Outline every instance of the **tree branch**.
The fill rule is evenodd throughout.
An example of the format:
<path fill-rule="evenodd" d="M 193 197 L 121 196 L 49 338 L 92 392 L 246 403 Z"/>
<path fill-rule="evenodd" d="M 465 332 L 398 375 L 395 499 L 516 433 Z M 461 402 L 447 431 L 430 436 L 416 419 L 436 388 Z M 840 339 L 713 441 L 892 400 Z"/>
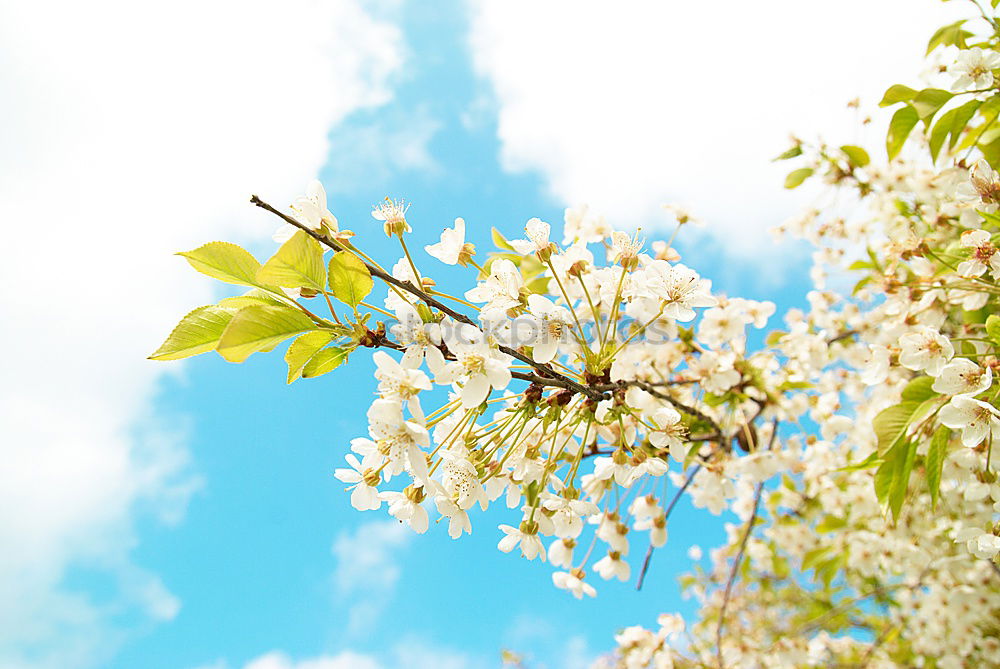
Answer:
<path fill-rule="evenodd" d="M 533 367 L 544 377 L 545 385 L 555 385 L 584 395 L 595 401 L 606 399 L 604 393 L 581 384 L 555 371 L 548 366 L 537 363 L 529 357 L 509 347 L 500 345 L 498 350 Z M 398 279 L 362 259 L 370 274 L 393 286 L 410 293 L 428 305 L 437 309 L 457 321 L 478 328 L 477 324 L 465 315 L 452 309 L 423 290 L 407 282 Z M 336 251 L 343 251 L 347 250 L 343 245 L 313 230 L 253 195 L 251 199 L 251 203 L 276 215 L 289 224 L 305 232 L 321 243 Z"/>

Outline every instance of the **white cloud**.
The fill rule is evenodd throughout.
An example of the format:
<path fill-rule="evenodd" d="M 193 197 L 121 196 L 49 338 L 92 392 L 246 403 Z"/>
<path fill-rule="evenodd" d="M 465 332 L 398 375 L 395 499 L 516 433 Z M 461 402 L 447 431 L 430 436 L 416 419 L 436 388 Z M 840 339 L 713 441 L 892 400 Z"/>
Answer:
<path fill-rule="evenodd" d="M 211 285 L 170 254 L 217 237 L 269 235 L 275 225 L 246 203 L 251 191 L 283 204 L 317 173 L 328 155 L 328 130 L 355 109 L 385 103 L 402 60 L 399 29 L 372 17 L 357 0 L 268 2 L 179 1 L 162 5 L 121 0 L 0 2 L 0 218 L 4 223 L 4 256 L 0 268 L 0 350 L 5 351 L 0 380 L 0 546 L 0 666 L 76 668 L 100 664 L 128 632 L 113 625 L 128 611 L 150 621 L 171 619 L 182 605 L 159 578 L 130 561 L 136 515 L 148 509 L 167 522 L 177 522 L 197 482 L 179 431 L 159 427 L 169 422 L 152 405 L 158 379 L 177 368 L 144 360 L 183 312 L 211 299 Z M 97 571 L 114 584 L 113 594 L 98 601 L 65 582 L 75 569 Z"/>
<path fill-rule="evenodd" d="M 349 601 L 347 632 L 349 636 L 361 636 L 377 622 L 379 616 L 391 597 L 400 576 L 399 553 L 412 539 L 413 533 L 407 527 L 395 520 L 379 520 L 360 525 L 354 532 L 342 532 L 333 543 L 332 551 L 337 560 L 334 581 L 340 596 Z"/>
<path fill-rule="evenodd" d="M 844 105 L 858 95 L 872 105 L 889 84 L 917 77 L 927 37 L 957 10 L 934 2 L 846 0 L 823 4 L 798 0 L 698 2 L 603 2 L 599 0 L 470 0 L 472 23 L 470 39 L 477 71 L 489 81 L 499 104 L 498 129 L 504 167 L 513 171 L 538 170 L 556 201 L 566 204 L 589 203 L 623 226 L 668 220 L 658 206 L 668 201 L 686 205 L 709 221 L 709 229 L 730 252 L 746 255 L 770 243 L 763 231 L 793 213 L 796 201 L 781 186 L 786 167 L 768 161 L 787 147 L 790 131 L 812 139 L 819 133 L 842 143 L 857 142 L 854 119 Z M 878 128 L 869 133 L 874 147 L 883 145 Z"/>
<path fill-rule="evenodd" d="M 343 126 L 331 135 L 331 158 L 327 173 L 331 207 L 335 207 L 334 194 L 354 192 L 370 184 L 384 182 L 393 174 L 403 172 L 439 173 L 441 168 L 429 151 L 429 144 L 442 125 L 424 106 L 413 109 L 393 109 L 366 123 L 352 123 Z"/>
<path fill-rule="evenodd" d="M 450 649 L 431 645 L 419 640 L 405 638 L 398 643 L 380 653 L 367 653 L 350 650 L 344 650 L 335 654 L 328 654 L 296 661 L 283 651 L 272 651 L 251 660 L 243 665 L 242 669 L 386 669 L 399 667 L 409 669 L 482 669 L 493 664 L 473 659 L 469 655 Z M 227 669 L 230 665 L 222 660 L 214 664 L 205 666 L 200 669 Z"/>
<path fill-rule="evenodd" d="M 245 665 L 243 669 L 380 669 L 384 666 L 370 656 L 349 651 L 345 651 L 336 655 L 319 657 L 295 662 L 286 655 L 279 652 L 272 652 L 253 660 Z"/>

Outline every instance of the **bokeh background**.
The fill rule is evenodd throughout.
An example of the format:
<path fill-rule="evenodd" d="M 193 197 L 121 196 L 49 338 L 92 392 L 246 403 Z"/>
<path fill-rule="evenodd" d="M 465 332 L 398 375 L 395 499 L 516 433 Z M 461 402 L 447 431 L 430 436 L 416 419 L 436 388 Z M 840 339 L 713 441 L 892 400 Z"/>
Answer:
<path fill-rule="evenodd" d="M 642 227 L 647 238 L 670 233 L 664 202 L 688 205 L 708 226 L 685 231 L 678 245 L 685 259 L 730 295 L 773 299 L 781 309 L 804 305 L 810 249 L 802 244 L 773 244 L 765 231 L 808 204 L 809 194 L 782 190 L 783 167 L 768 161 L 787 147 L 789 134 L 879 146 L 886 119 L 879 115 L 864 136 L 849 99 L 873 106 L 886 85 L 919 77 L 925 39 L 951 17 L 950 6 L 930 0 L 783 0 L 692 2 L 289 0 L 280 3 L 0 0 L 0 541 L 0 666 L 4 669 L 326 669 L 412 667 L 455 669 L 498 666 L 500 647 L 519 650 L 533 667 L 584 667 L 626 624 L 652 624 L 659 611 L 693 611 L 675 584 L 691 543 L 710 548 L 722 538 L 724 521 L 684 507 L 671 518 L 669 544 L 655 554 L 645 588 L 598 582 L 599 598 L 580 603 L 550 585 L 550 569 L 494 550 L 503 513 L 474 516 L 474 535 L 453 543 L 440 526 L 416 537 L 380 512 L 356 513 L 333 474 L 353 437 L 362 435 L 374 385 L 363 353 L 335 374 L 286 386 L 281 356 L 257 356 L 239 367 L 213 355 L 170 365 L 145 360 L 182 314 L 223 294 L 173 253 L 217 238 L 237 241 L 264 257 L 277 222 L 247 204 L 251 192 L 283 207 L 316 176 L 327 186 L 331 210 L 385 262 L 396 258 L 369 209 L 386 195 L 412 201 L 413 249 L 432 242 L 457 215 L 466 218 L 472 241 L 485 250 L 492 225 L 513 237 L 532 215 L 559 225 L 565 206 L 587 203 L 622 228 Z M 470 279 L 439 265 L 441 278 L 457 286 Z"/>

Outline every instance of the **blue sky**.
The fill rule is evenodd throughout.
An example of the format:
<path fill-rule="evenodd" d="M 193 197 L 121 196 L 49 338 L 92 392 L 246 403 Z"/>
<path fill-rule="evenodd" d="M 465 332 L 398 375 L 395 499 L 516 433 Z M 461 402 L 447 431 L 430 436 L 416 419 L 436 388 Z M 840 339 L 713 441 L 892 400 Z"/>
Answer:
<path fill-rule="evenodd" d="M 333 475 L 353 437 L 366 434 L 365 411 L 374 393 L 370 363 L 362 353 L 331 375 L 286 386 L 282 358 L 272 353 L 234 366 L 211 354 L 179 365 L 144 361 L 181 314 L 222 294 L 170 254 L 215 238 L 236 239 L 264 258 L 277 223 L 245 202 L 251 190 L 282 207 L 316 175 L 327 185 L 331 210 L 384 262 L 398 257 L 370 216 L 371 205 L 387 195 L 412 201 L 413 249 L 432 242 L 457 215 L 466 218 L 471 241 L 485 251 L 492 225 L 513 237 L 532 215 L 559 225 L 564 206 L 590 201 L 623 227 L 642 226 L 648 239 L 661 235 L 659 205 L 673 200 L 690 206 L 709 223 L 677 244 L 687 261 L 728 294 L 777 301 L 780 310 L 803 305 L 809 249 L 801 245 L 771 246 L 764 231 L 804 203 L 780 188 L 781 170 L 767 161 L 784 148 L 788 130 L 839 137 L 852 125 L 842 103 L 857 94 L 869 95 L 919 69 L 919 44 L 944 15 L 933 2 L 904 29 L 917 48 L 873 64 L 869 52 L 846 55 L 809 47 L 818 37 L 809 3 L 771 1 L 766 10 L 784 19 L 749 38 L 696 7 L 627 5 L 612 13 L 598 3 L 380 2 L 301 2 L 275 7 L 192 2 L 163 17 L 125 3 L 105 2 L 75 17 L 72 4 L 42 3 L 32 9 L 0 1 L 0 94 L 15 102 L 0 119 L 18 132 L 0 139 L 0 208 L 6 220 L 36 220 L 40 200 L 55 213 L 51 225 L 74 244 L 55 247 L 56 269 L 38 275 L 39 257 L 23 253 L 7 262 L 0 302 L 13 327 L 0 332 L 0 342 L 23 352 L 0 378 L 0 442 L 11 465 L 0 481 L 0 543 L 21 547 L 0 562 L 0 638 L 0 664 L 14 668 L 227 669 L 285 669 L 309 658 L 326 658 L 330 669 L 355 666 L 469 667 L 496 666 L 501 646 L 525 653 L 535 667 L 575 668 L 611 645 L 611 634 L 627 624 L 652 624 L 660 611 L 692 612 L 675 585 L 691 543 L 711 548 L 724 536 L 722 522 L 681 502 L 641 594 L 630 584 L 597 583 L 599 598 L 581 603 L 551 586 L 549 568 L 496 551 L 503 511 L 473 516 L 473 535 L 453 542 L 439 526 L 420 536 L 403 532 L 382 512 L 356 513 Z M 857 18 L 860 1 L 829 12 L 825 24 L 871 43 L 884 33 L 901 0 Z M 47 296 L 85 280 L 85 296 L 61 300 L 62 331 L 26 327 L 51 316 L 36 300 L 24 299 L 25 275 Z M 728 89 L 694 71 L 739 73 Z M 47 25 L 52 10 L 90 31 Z M 20 226 L 10 232 L 18 249 L 38 246 Z M 691 26 L 706 26 L 721 40 L 706 48 Z M 75 115 L 52 112 L 64 95 L 75 96 Z M 466 278 L 425 258 L 453 286 Z M 53 175 L 65 175 L 51 205 Z M 146 33 L 115 24 L 160 26 Z M 728 7 L 738 25 L 744 2 Z"/>

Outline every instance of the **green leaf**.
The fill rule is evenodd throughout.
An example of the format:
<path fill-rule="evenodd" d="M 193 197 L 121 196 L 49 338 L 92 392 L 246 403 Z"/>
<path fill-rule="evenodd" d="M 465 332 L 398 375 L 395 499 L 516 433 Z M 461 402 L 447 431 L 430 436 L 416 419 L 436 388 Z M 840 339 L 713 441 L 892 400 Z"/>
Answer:
<path fill-rule="evenodd" d="M 301 335 L 292 342 L 285 354 L 285 360 L 288 366 L 287 383 L 290 384 L 302 376 L 303 368 L 317 352 L 332 341 L 334 334 L 328 331 L 312 331 Z"/>
<path fill-rule="evenodd" d="M 939 493 L 939 489 L 944 460 L 947 454 L 951 432 L 946 426 L 941 426 L 933 434 L 925 460 L 925 472 L 927 484 L 932 501 L 932 507 L 936 507 Z"/>
<path fill-rule="evenodd" d="M 1000 113 L 1000 93 L 997 93 L 984 101 L 978 111 L 984 120 L 988 122 L 995 120 Z"/>
<path fill-rule="evenodd" d="M 238 245 L 226 242 L 211 242 L 193 250 L 176 254 L 186 258 L 193 268 L 200 272 L 209 276 L 228 283 L 251 286 L 259 286 L 256 276 L 260 265 L 254 256 Z"/>
<path fill-rule="evenodd" d="M 508 251 L 513 251 L 513 247 L 509 243 L 505 237 L 495 227 L 491 228 L 491 233 L 493 244 L 498 248 Z"/>
<path fill-rule="evenodd" d="M 321 350 L 312 357 L 305 365 L 302 371 L 302 378 L 312 378 L 320 376 L 329 372 L 336 368 L 345 361 L 348 355 L 353 349 L 349 349 L 334 347 L 330 347 Z"/>
<path fill-rule="evenodd" d="M 238 311 L 225 330 L 216 349 L 222 357 L 231 362 L 242 362 L 253 353 L 273 347 L 296 334 L 317 329 L 316 324 L 307 316 L 300 311 L 290 307 L 266 306 L 251 306 Z"/>
<path fill-rule="evenodd" d="M 332 292 L 337 299 L 354 308 L 372 291 L 374 284 L 368 269 L 362 261 L 349 252 L 343 251 L 334 254 L 331 258 L 329 264 L 329 285 Z"/>
<path fill-rule="evenodd" d="M 224 298 L 219 301 L 219 306 L 233 308 L 238 310 L 248 306 L 270 305 L 271 306 L 287 306 L 289 302 L 280 298 L 269 292 L 261 289 L 254 289 L 242 295 Z"/>
<path fill-rule="evenodd" d="M 922 402 L 911 400 L 887 408 L 880 412 L 873 420 L 873 427 L 877 436 L 879 453 L 885 453 L 902 438 L 913 414 Z"/>
<path fill-rule="evenodd" d="M 800 185 L 809 177 L 813 174 L 814 170 L 811 168 L 799 168 L 789 173 L 785 179 L 784 186 L 787 189 L 794 189 Z"/>
<path fill-rule="evenodd" d="M 831 546 L 822 546 L 808 551 L 803 555 L 802 568 L 803 570 L 807 570 L 819 563 L 832 548 Z"/>
<path fill-rule="evenodd" d="M 954 126 L 954 118 L 958 109 L 952 109 L 942 115 L 935 124 L 931 132 L 929 140 L 929 146 L 932 160 L 936 160 L 939 153 L 947 138 L 952 131 Z"/>
<path fill-rule="evenodd" d="M 866 150 L 858 146 L 850 145 L 844 145 L 839 148 L 847 155 L 849 161 L 853 166 L 860 167 L 864 167 L 870 163 L 870 157 Z"/>
<path fill-rule="evenodd" d="M 904 401 L 922 402 L 932 398 L 938 397 L 939 393 L 931 389 L 935 379 L 927 375 L 916 378 L 909 382 L 900 395 Z"/>
<path fill-rule="evenodd" d="M 860 462 L 840 468 L 836 471 L 847 472 L 859 471 L 872 468 L 881 465 L 883 461 L 877 451 L 873 451 L 870 455 Z"/>
<path fill-rule="evenodd" d="M 920 91 L 910 104 L 917 111 L 919 118 L 928 124 L 935 114 L 949 101 L 954 97 L 954 93 L 941 89 L 935 89 L 931 88 Z"/>
<path fill-rule="evenodd" d="M 961 27 L 966 21 L 963 19 L 939 28 L 933 35 L 929 41 L 925 55 L 929 55 L 933 50 L 939 46 L 957 45 L 961 48 L 965 48 L 966 44 L 965 40 L 974 34 L 968 31 L 964 30 Z"/>
<path fill-rule="evenodd" d="M 985 329 L 988 336 L 995 344 L 1000 345 L 1000 316 L 992 314 L 985 320 Z"/>
<path fill-rule="evenodd" d="M 886 459 L 876 472 L 874 480 L 877 497 L 881 503 L 888 506 L 892 513 L 894 521 L 898 520 L 906 494 L 916 451 L 916 443 L 905 440 L 898 440 L 886 455 Z"/>
<path fill-rule="evenodd" d="M 910 133 L 919 120 L 919 116 L 916 110 L 910 106 L 904 106 L 897 110 L 890 122 L 886 141 L 887 153 L 890 160 L 896 157 L 901 149 Z"/>
<path fill-rule="evenodd" d="M 257 279 L 262 283 L 291 288 L 307 288 L 320 292 L 324 290 L 326 282 L 326 273 L 324 265 L 322 248 L 318 242 L 302 230 L 298 230 L 257 272 Z"/>
<path fill-rule="evenodd" d="M 889 87 L 886 91 L 882 99 L 879 103 L 880 107 L 890 106 L 899 102 L 907 102 L 915 97 L 918 91 L 905 85 L 896 84 Z"/>
<path fill-rule="evenodd" d="M 984 103 L 979 100 L 971 100 L 953 110 L 954 114 L 949 145 L 950 149 L 954 147 L 976 112 Z"/>
<path fill-rule="evenodd" d="M 149 358 L 153 360 L 177 360 L 213 350 L 236 311 L 212 305 L 197 308 L 186 315 L 173 330 L 166 340 Z"/>
<path fill-rule="evenodd" d="M 780 161 L 790 159 L 802 155 L 803 151 L 802 150 L 801 145 L 796 144 L 773 159 L 772 158 L 772 162 Z"/>

